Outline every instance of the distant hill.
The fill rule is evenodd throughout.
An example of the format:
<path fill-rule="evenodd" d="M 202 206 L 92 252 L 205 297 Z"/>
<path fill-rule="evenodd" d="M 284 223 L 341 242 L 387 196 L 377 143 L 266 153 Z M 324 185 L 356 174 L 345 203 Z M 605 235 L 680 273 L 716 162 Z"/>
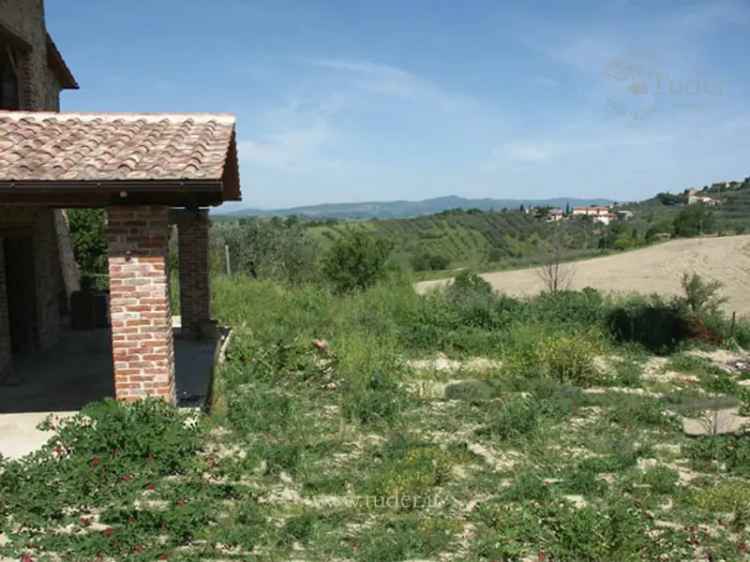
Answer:
<path fill-rule="evenodd" d="M 317 219 L 388 219 L 409 218 L 433 214 L 452 209 L 479 209 L 484 211 L 506 209 L 518 209 L 521 205 L 541 207 L 565 207 L 568 203 L 572 206 L 597 205 L 605 205 L 614 202 L 607 199 L 566 198 L 562 197 L 546 199 L 495 199 L 489 198 L 473 199 L 456 196 L 447 196 L 417 201 L 400 201 L 323 204 L 271 210 L 244 209 L 224 214 L 217 212 L 218 216 L 238 217 L 249 216 L 284 216 L 297 215 Z"/>

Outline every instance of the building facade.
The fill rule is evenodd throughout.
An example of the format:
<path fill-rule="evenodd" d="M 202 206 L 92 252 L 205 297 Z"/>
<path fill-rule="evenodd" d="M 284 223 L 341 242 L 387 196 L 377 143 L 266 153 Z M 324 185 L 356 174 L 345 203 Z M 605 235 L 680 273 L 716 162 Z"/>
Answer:
<path fill-rule="evenodd" d="M 215 113 L 60 113 L 60 91 L 79 87 L 45 27 L 43 0 L 0 0 L 0 383 L 19 383 L 12 367 L 18 355 L 51 348 L 60 337 L 72 292 L 79 288 L 64 208 L 99 208 L 107 210 L 106 238 L 108 250 L 109 308 L 114 396 L 123 401 L 155 396 L 176 403 L 175 351 L 170 298 L 169 241 L 173 226 L 178 227 L 182 334 L 199 339 L 216 329 L 211 317 L 208 252 L 208 207 L 241 199 L 234 115 Z"/>
<path fill-rule="evenodd" d="M 77 288 L 76 270 L 65 216 L 62 210 L 34 207 L 0 207 L 0 381 L 12 379 L 12 354 L 48 348 L 56 342 L 71 292 Z M 59 111 L 61 90 L 78 87 L 45 27 L 43 0 L 0 0 L 0 111 Z M 0 150 L 5 150 L 14 139 L 0 139 Z"/>

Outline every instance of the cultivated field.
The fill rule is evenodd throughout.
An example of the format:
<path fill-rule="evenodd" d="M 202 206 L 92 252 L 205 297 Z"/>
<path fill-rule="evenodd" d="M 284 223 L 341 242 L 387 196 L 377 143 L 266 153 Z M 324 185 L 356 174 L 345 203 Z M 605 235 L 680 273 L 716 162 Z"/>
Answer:
<path fill-rule="evenodd" d="M 680 294 L 680 280 L 683 272 L 696 272 L 705 278 L 717 280 L 724 284 L 723 293 L 728 299 L 724 309 L 750 317 L 750 292 L 747 287 L 750 276 L 750 235 L 728 237 L 683 239 L 621 254 L 577 262 L 571 265 L 576 270 L 571 288 L 581 289 L 587 286 L 606 291 L 670 294 Z M 536 268 L 520 270 L 488 273 L 482 275 L 498 291 L 513 295 L 533 295 L 544 289 Z M 419 293 L 447 284 L 450 280 L 423 281 L 417 285 Z"/>

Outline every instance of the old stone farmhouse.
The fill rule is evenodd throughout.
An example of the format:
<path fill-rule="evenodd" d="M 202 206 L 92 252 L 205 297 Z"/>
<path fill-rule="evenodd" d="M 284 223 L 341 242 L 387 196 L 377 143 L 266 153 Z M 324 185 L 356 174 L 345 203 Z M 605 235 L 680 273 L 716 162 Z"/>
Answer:
<path fill-rule="evenodd" d="M 60 91 L 79 87 L 45 27 L 43 0 L 0 0 L 0 384 L 14 381 L 14 362 L 23 354 L 36 353 L 54 346 L 66 328 L 71 293 L 78 288 L 64 208 L 85 207 L 106 208 L 109 261 L 112 369 L 116 398 L 130 400 L 154 394 L 175 401 L 174 345 L 169 296 L 168 243 L 172 224 L 179 230 L 181 305 L 184 331 L 200 335 L 202 326 L 211 321 L 208 263 L 208 207 L 240 198 L 234 117 L 222 114 L 150 114 L 60 113 Z"/>

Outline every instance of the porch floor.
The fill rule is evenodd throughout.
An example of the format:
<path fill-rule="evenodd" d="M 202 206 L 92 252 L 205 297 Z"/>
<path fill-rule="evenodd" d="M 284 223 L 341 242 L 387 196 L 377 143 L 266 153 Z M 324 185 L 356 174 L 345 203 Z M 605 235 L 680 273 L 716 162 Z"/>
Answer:
<path fill-rule="evenodd" d="M 48 351 L 14 356 L 14 369 L 20 383 L 13 386 L 0 386 L 0 414 L 44 412 L 66 412 L 80 410 L 86 403 L 114 396 L 113 369 L 110 334 L 107 329 L 90 331 L 65 331 L 56 345 Z M 217 341 L 198 341 L 175 337 L 176 377 L 178 405 L 188 407 L 203 407 L 209 395 Z"/>

